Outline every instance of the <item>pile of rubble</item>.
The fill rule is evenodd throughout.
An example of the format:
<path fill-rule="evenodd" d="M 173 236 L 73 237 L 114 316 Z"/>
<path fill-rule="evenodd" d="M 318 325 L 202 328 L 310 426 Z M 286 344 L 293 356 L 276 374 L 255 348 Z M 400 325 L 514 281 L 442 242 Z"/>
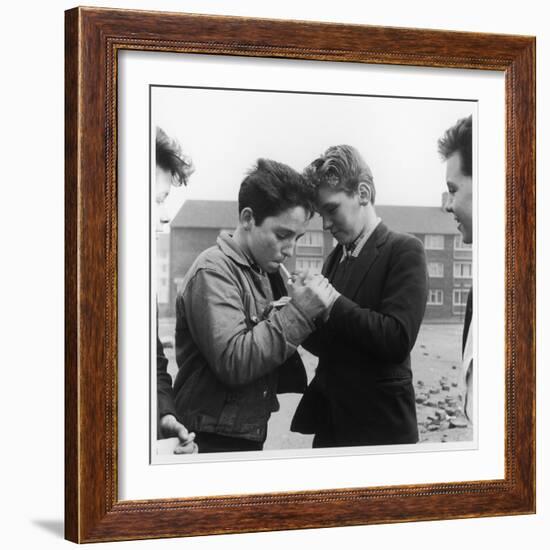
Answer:
<path fill-rule="evenodd" d="M 463 413 L 463 407 L 462 396 L 458 391 L 458 386 L 457 382 L 451 382 L 443 375 L 437 385 L 427 387 L 422 380 L 418 380 L 416 384 L 416 398 L 418 417 L 419 430 L 421 434 L 421 440 L 423 440 L 422 435 L 428 432 L 445 432 L 451 429 L 460 428 L 467 428 L 469 424 Z M 448 434 L 441 433 L 441 441 L 444 442 L 448 440 Z M 433 439 L 433 437 L 424 437 L 424 440 Z"/>

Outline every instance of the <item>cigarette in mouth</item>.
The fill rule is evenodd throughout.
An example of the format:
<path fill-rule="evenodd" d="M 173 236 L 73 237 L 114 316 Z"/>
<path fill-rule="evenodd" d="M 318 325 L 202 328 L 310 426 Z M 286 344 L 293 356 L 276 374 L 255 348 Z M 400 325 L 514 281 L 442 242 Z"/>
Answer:
<path fill-rule="evenodd" d="M 290 273 L 282 263 L 278 265 L 279 266 L 281 270 L 283 275 L 287 280 L 287 284 L 293 284 L 293 281 L 292 277 Z"/>

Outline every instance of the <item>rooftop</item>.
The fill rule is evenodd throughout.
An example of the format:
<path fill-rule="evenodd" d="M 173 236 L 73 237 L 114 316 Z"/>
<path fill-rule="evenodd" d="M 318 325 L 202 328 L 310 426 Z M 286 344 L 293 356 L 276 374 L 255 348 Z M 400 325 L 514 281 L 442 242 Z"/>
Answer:
<path fill-rule="evenodd" d="M 376 212 L 388 227 L 399 232 L 426 234 L 458 234 L 456 223 L 452 215 L 445 212 L 439 207 L 411 206 L 376 205 Z M 179 228 L 208 228 L 231 229 L 236 227 L 238 220 L 237 201 L 222 201 L 188 200 L 182 206 L 170 224 L 172 229 Z M 309 230 L 322 230 L 321 218 L 316 214 L 309 224 Z"/>

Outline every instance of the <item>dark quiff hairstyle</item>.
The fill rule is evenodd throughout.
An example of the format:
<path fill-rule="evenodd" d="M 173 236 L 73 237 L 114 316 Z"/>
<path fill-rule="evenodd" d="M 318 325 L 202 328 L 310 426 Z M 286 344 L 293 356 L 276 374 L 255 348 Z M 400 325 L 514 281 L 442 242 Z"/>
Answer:
<path fill-rule="evenodd" d="M 239 215 L 245 207 L 251 208 L 256 225 L 261 225 L 266 217 L 276 216 L 288 209 L 298 206 L 303 207 L 309 219 L 314 213 L 312 192 L 306 185 L 302 176 L 287 165 L 272 160 L 260 158 L 241 183 L 238 199 Z"/>
<path fill-rule="evenodd" d="M 327 186 L 336 191 L 345 191 L 349 196 L 357 192 L 359 183 L 363 182 L 368 185 L 371 196 L 371 201 L 374 205 L 376 195 L 372 172 L 358 151 L 351 145 L 336 145 L 328 148 L 325 153 L 311 163 L 304 171 L 304 176 L 308 186 L 315 191 L 322 186 Z"/>
<path fill-rule="evenodd" d="M 160 127 L 156 127 L 156 165 L 165 171 L 171 172 L 172 180 L 172 184 L 177 187 L 187 184 L 187 180 L 194 170 L 193 164 L 190 158 L 183 154 L 180 144 L 176 140 L 169 137 Z"/>
<path fill-rule="evenodd" d="M 459 153 L 461 161 L 461 168 L 463 175 L 472 177 L 472 114 L 470 116 L 457 121 L 457 123 L 446 131 L 442 138 L 438 139 L 438 149 L 441 156 L 444 160 L 448 160 L 455 152 Z"/>

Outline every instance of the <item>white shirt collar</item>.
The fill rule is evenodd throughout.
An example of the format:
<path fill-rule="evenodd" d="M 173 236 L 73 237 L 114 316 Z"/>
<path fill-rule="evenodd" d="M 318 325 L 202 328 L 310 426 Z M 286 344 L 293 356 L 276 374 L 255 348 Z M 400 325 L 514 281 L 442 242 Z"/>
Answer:
<path fill-rule="evenodd" d="M 358 240 L 355 244 L 351 253 L 343 246 L 343 253 L 340 261 L 342 261 L 349 256 L 354 257 L 354 258 L 358 257 L 362 249 L 381 221 L 381 217 L 377 217 L 375 224 L 371 227 L 369 231 L 364 233 Z"/>

